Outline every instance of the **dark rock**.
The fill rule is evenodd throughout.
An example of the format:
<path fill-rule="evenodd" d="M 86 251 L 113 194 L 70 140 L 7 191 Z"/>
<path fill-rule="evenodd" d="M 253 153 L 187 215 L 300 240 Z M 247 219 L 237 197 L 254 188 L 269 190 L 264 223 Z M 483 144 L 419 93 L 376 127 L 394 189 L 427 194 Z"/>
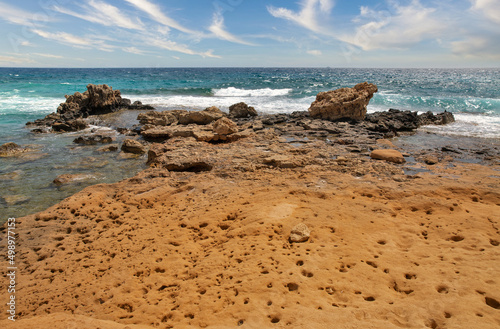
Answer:
<path fill-rule="evenodd" d="M 419 126 L 430 125 L 443 125 L 455 122 L 455 119 L 452 113 L 446 111 L 442 113 L 434 114 L 430 111 L 427 112 L 422 114 L 418 116 L 418 120 Z"/>
<path fill-rule="evenodd" d="M 102 135 L 85 135 L 79 137 L 74 140 L 73 139 L 73 143 L 84 145 L 88 145 L 107 144 L 112 143 L 113 139 L 111 137 Z"/>
<path fill-rule="evenodd" d="M 253 107 L 249 107 L 246 103 L 242 102 L 236 104 L 234 104 L 229 107 L 229 115 L 232 117 L 237 118 L 241 118 L 254 117 L 258 115 L 256 111 Z"/>
<path fill-rule="evenodd" d="M 381 112 L 377 112 L 366 115 L 365 122 L 371 123 L 366 126 L 366 129 L 380 132 L 405 131 L 413 131 L 419 127 L 419 121 L 418 117 L 417 112 L 405 111 L 394 109 L 390 109 L 389 111 Z"/>
<path fill-rule="evenodd" d="M 352 88 L 343 88 L 331 91 L 317 93 L 316 100 L 310 105 L 309 112 L 312 117 L 335 121 L 341 119 L 364 120 L 366 113 L 368 104 L 374 93 L 378 91 L 378 89 L 376 85 L 365 82 L 356 85 Z"/>

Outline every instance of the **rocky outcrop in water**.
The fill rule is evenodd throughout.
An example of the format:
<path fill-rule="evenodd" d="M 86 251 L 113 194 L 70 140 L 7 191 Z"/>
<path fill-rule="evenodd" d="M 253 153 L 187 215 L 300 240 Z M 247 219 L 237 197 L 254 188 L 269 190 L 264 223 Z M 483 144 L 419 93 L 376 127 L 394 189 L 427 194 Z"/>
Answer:
<path fill-rule="evenodd" d="M 424 125 L 442 125 L 451 123 L 455 121 L 453 114 L 449 112 L 434 114 L 431 112 L 427 112 L 419 115 L 416 111 L 403 111 L 395 109 L 390 109 L 389 111 L 370 113 L 372 114 L 367 114 L 364 123 L 365 127 L 369 130 L 385 133 L 389 135 L 388 137 L 393 137 L 398 132 L 408 132 L 413 131 Z"/>
<path fill-rule="evenodd" d="M 375 84 L 365 82 L 356 85 L 352 88 L 343 88 L 331 91 L 323 92 L 318 93 L 316 99 L 310 106 L 309 111 L 312 117 L 324 119 L 333 121 L 343 119 L 364 120 L 366 113 L 368 104 L 374 93 L 379 90 Z"/>
<path fill-rule="evenodd" d="M 82 119 L 93 115 L 97 115 L 109 113 L 124 109 L 131 109 L 140 110 L 155 109 L 149 105 L 144 105 L 138 101 L 133 103 L 128 99 L 122 98 L 119 90 L 114 90 L 106 84 L 100 85 L 89 84 L 86 91 L 83 93 L 77 92 L 72 95 L 66 95 L 66 101 L 57 108 L 57 112 L 48 115 L 42 119 L 27 123 L 28 126 L 34 126 L 51 127 L 52 131 L 59 132 L 77 131 L 87 128 L 88 124 Z M 34 132 L 44 132 L 44 130 L 39 128 Z"/>

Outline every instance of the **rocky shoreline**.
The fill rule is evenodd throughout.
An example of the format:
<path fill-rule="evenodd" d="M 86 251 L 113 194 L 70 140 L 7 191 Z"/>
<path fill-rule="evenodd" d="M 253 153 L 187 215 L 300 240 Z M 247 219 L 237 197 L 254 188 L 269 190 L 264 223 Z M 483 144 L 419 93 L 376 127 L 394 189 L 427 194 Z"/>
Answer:
<path fill-rule="evenodd" d="M 163 328 L 318 328 L 340 326 L 352 328 L 450 328 L 469 327 L 496 328 L 499 324 L 500 290 L 496 276 L 500 254 L 499 180 L 499 144 L 479 141 L 466 149 L 457 144 L 419 149 L 393 138 L 414 133 L 420 125 L 449 123 L 452 119 L 450 112 L 437 115 L 394 110 L 357 117 L 365 110 L 374 86 L 366 85 L 340 93 L 341 103 L 328 102 L 328 111 L 340 111 L 342 118 L 332 121 L 308 112 L 262 116 L 245 104 L 236 104 L 227 114 L 214 107 L 201 111 L 155 111 L 139 113 L 139 124 L 131 129 L 118 129 L 128 137 L 119 148 L 124 152 L 147 154 L 148 169 L 116 184 L 93 185 L 42 212 L 18 219 L 19 279 L 17 289 L 17 323 L 10 322 L 4 313 L 0 318 L 2 328 L 36 327 L 56 329 L 69 327 L 117 329 Z M 77 141 L 82 144 L 108 142 L 94 134 Z M 345 117 L 351 108 L 356 118 Z M 5 244 L 0 245 L 0 253 L 6 254 Z M 334 116 L 320 109 L 321 116 Z M 418 170 L 409 173 L 408 168 L 418 166 Z M 469 156 L 480 163 L 466 162 Z M 0 289 L 6 290 L 5 281 L 1 281 Z"/>

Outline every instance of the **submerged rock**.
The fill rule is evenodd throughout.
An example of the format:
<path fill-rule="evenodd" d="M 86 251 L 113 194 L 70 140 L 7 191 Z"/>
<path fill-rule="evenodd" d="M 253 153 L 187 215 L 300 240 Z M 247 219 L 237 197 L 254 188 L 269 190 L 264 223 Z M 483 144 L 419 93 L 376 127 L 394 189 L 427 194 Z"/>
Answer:
<path fill-rule="evenodd" d="M 113 139 L 109 136 L 99 135 L 85 135 L 79 137 L 74 140 L 73 139 L 73 143 L 84 145 L 88 145 L 107 144 L 112 143 Z"/>
<path fill-rule="evenodd" d="M 352 88 L 343 88 L 331 91 L 317 93 L 316 99 L 311 105 L 309 109 L 310 115 L 315 118 L 319 118 L 329 120 L 349 119 L 360 120 L 364 120 L 366 113 L 368 104 L 374 93 L 378 91 L 377 85 L 365 82 L 357 85 Z"/>
<path fill-rule="evenodd" d="M 85 180 L 94 179 L 95 177 L 94 175 L 88 174 L 62 174 L 55 178 L 53 182 L 55 185 L 60 186 Z"/>
<path fill-rule="evenodd" d="M 24 153 L 31 151 L 29 148 L 23 147 L 15 143 L 11 142 L 0 145 L 0 157 L 13 157 L 22 155 Z"/>

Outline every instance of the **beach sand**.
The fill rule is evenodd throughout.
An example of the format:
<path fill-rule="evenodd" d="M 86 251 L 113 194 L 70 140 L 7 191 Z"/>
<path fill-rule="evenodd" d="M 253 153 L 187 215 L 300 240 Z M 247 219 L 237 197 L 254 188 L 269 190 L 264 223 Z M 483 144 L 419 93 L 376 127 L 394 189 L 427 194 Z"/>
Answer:
<path fill-rule="evenodd" d="M 43 212 L 17 219 L 16 322 L 8 320 L 6 311 L 1 312 L 0 323 L 1 328 L 122 328 L 493 328 L 500 328 L 500 199 L 498 162 L 486 165 L 448 161 L 425 167 L 427 171 L 411 176 L 402 174 L 401 166 L 367 158 L 357 159 L 350 155 L 335 162 L 326 161 L 320 144 L 286 149 L 300 164 L 287 164 L 286 159 L 265 160 L 266 165 L 258 165 L 268 153 L 261 140 L 245 139 L 234 143 L 205 146 L 209 152 L 232 152 L 232 159 L 216 154 L 217 163 L 210 172 L 170 172 L 160 168 L 147 169 L 134 177 L 115 184 L 91 186 Z M 290 230 L 299 223 L 305 223 L 312 232 L 306 242 L 290 243 Z M 1 296 L 6 296 L 7 279 L 0 281 Z M 6 243 L 2 243 L 0 254 L 6 255 Z M 1 270 L 4 279 L 7 271 L 5 266 Z M 191 152 L 199 152 L 190 145 Z"/>

